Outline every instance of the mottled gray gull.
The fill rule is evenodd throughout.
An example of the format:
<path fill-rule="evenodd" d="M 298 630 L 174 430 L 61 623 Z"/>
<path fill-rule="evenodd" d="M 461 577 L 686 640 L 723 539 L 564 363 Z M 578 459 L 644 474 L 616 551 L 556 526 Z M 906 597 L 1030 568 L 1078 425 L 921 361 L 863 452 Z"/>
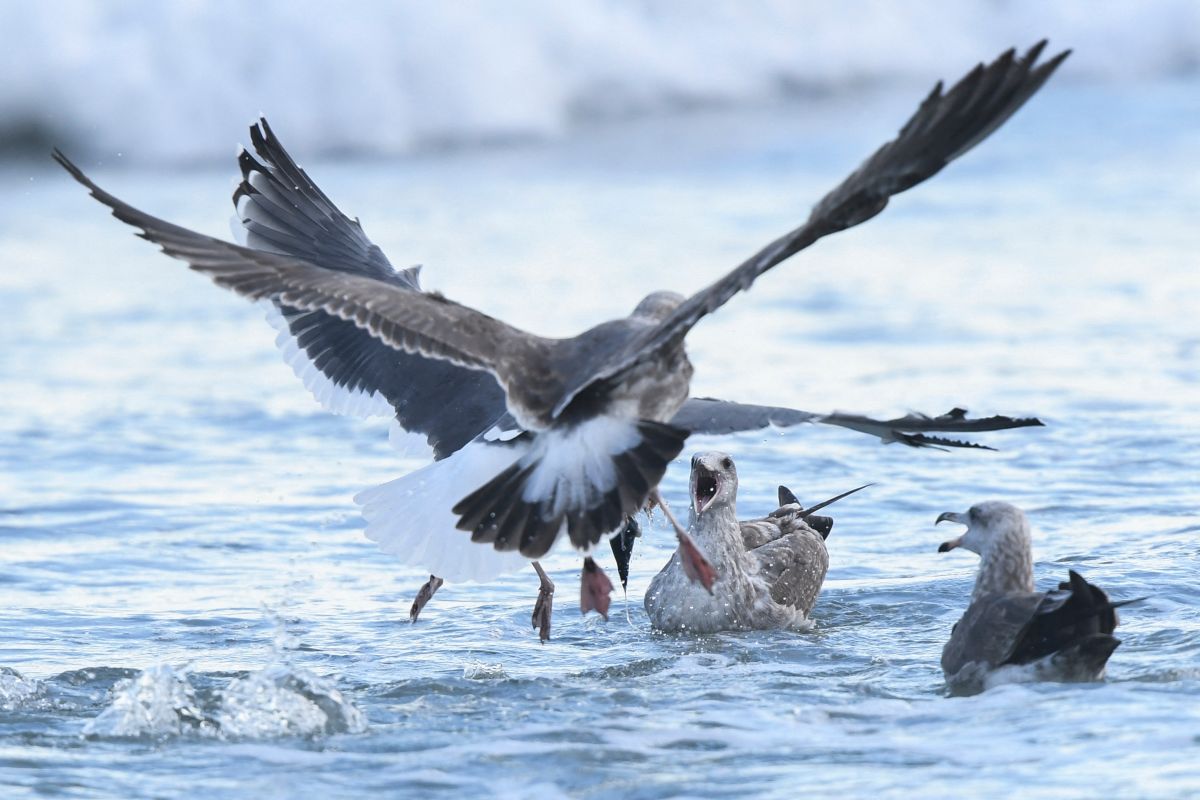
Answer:
<path fill-rule="evenodd" d="M 1055 591 L 1036 592 L 1034 588 L 1030 526 L 1022 510 L 1005 502 L 991 501 L 974 505 L 965 513 L 945 512 L 936 521 L 952 521 L 968 526 L 964 535 L 941 544 L 939 553 L 961 548 L 980 555 L 980 565 L 969 606 L 955 626 L 943 651 L 941 664 L 950 688 L 958 692 L 978 691 L 995 683 L 1032 680 L 1093 681 L 1103 677 L 1108 658 L 1121 642 L 1111 634 L 1119 622 L 1115 609 L 1136 600 L 1109 602 L 1107 594 L 1072 570 Z"/>
<path fill-rule="evenodd" d="M 58 152 L 55 157 L 117 217 L 141 230 L 141 235 L 225 287 L 254 300 L 267 299 L 298 314 L 318 312 L 350 322 L 396 351 L 490 373 L 503 393 L 505 407 L 519 428 L 515 433 L 487 429 L 481 448 L 462 448 L 438 464 L 453 482 L 425 481 L 431 474 L 413 473 L 414 482 L 365 493 L 365 515 L 389 515 L 392 525 L 374 531 L 389 549 L 417 551 L 413 558 L 445 565 L 430 571 L 452 579 L 484 577 L 544 555 L 561 535 L 585 554 L 622 527 L 626 518 L 657 497 L 657 483 L 690 432 L 669 422 L 685 403 L 692 369 L 682 345 L 688 330 L 766 271 L 826 235 L 857 225 L 883 210 L 890 197 L 929 178 L 995 130 L 1043 84 L 1068 53 L 1038 64 L 1044 41 L 1019 58 L 1010 50 L 988 66 L 980 65 L 944 94 L 939 83 L 900 132 L 816 205 L 805 224 L 775 241 L 721 279 L 687 299 L 663 291 L 650 294 L 630 315 L 562 340 L 528 334 L 487 315 L 415 287 L 415 272 L 408 281 L 380 273 L 387 262 L 353 222 L 357 234 L 328 244 L 358 254 L 366 272 L 341 270 L 323 260 L 235 245 L 190 231 L 141 212 L 100 189 Z M 683 563 L 691 576 L 709 585 L 715 577 L 702 554 L 668 513 L 686 556 Z M 446 519 L 491 548 L 430 545 L 429 531 L 444 531 Z"/>
<path fill-rule="evenodd" d="M 691 504 L 688 531 L 712 561 L 718 575 L 710 594 L 689 580 L 678 549 L 651 582 L 643 602 L 653 628 L 668 632 L 708 633 L 726 630 L 751 630 L 810 627 L 809 616 L 829 566 L 825 542 L 833 523 L 828 519 L 807 521 L 815 507 L 806 513 L 787 489 L 780 486 L 780 508 L 765 518 L 743 521 L 737 519 L 736 500 L 738 481 L 734 460 L 723 452 L 702 453 L 692 457 L 690 483 Z"/>

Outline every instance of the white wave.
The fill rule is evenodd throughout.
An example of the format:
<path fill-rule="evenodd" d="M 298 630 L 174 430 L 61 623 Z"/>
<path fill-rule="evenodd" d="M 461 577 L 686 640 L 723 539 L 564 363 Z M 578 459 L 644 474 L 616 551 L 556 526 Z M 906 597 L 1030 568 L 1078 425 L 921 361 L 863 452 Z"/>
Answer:
<path fill-rule="evenodd" d="M 401 152 L 424 146 L 557 136 L 590 119 L 662 112 L 700 103 L 754 103 L 805 90 L 833 92 L 877 81 L 930 82 L 953 75 L 1009 46 L 1025 46 L 1043 37 L 1077 51 L 1065 74 L 1101 80 L 1127 80 L 1196 71 L 1200 58 L 1200 4 L 1185 0 L 1096 5 L 1086 0 L 898 3 L 870 0 L 825 3 L 776 0 L 750 4 L 729 0 L 697 6 L 686 0 L 471 3 L 377 2 L 356 4 L 352 11 L 337 4 L 307 4 L 300 13 L 287 1 L 168 3 L 145 0 L 112 3 L 66 0 L 52 4 L 6 3 L 0 62 L 0 137 L 36 130 L 62 144 L 108 158 L 123 152 L 138 159 L 222 159 L 256 113 L 267 112 L 294 152 Z"/>

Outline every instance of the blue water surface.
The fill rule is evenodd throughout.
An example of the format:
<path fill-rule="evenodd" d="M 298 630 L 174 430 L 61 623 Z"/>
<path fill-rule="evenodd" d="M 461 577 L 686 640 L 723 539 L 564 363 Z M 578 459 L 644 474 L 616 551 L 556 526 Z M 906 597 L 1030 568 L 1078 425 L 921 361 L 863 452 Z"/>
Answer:
<path fill-rule="evenodd" d="M 861 228 L 832 237 L 767 276 L 693 332 L 694 393 L 824 411 L 1038 414 L 1048 426 L 983 436 L 998 452 L 921 452 L 818 426 L 691 441 L 685 454 L 718 447 L 737 459 L 742 516 L 766 513 L 781 482 L 809 502 L 870 481 L 877 485 L 839 505 L 814 631 L 678 637 L 652 633 L 641 608 L 642 591 L 673 547 L 661 517 L 650 524 L 634 561 L 627 601 L 617 596 L 609 622 L 576 611 L 577 560 L 563 555 L 549 561 L 557 586 L 553 641 L 541 646 L 528 621 L 537 586 L 531 571 L 485 585 L 446 585 L 414 626 L 406 606 L 426 575 L 397 565 L 365 539 L 352 495 L 419 464 L 388 447 L 387 426 L 323 413 L 280 359 L 261 311 L 155 252 L 50 165 L 7 166 L 0 175 L 0 793 L 7 797 L 573 796 L 594 798 L 863 796 L 1184 797 L 1200 793 L 1200 487 L 1200 169 L 1200 97 L 1194 82 L 1050 86 L 991 140 Z M 426 285 L 536 332 L 561 336 L 629 311 L 649 289 L 696 290 L 790 227 L 908 114 L 915 97 L 889 93 L 746 111 L 705 111 L 595 129 L 558 144 L 532 144 L 387 161 L 301 161 L 399 266 L 423 262 Z M 938 554 L 934 517 L 985 499 L 1006 499 L 1027 509 L 1035 529 L 1036 579 L 1047 586 L 1076 568 L 1116 598 L 1148 597 L 1125 610 L 1107 680 L 1093 685 L 1007 684 L 973 697 L 947 697 L 937 659 L 970 591 L 975 559 L 967 553 Z M 84 164 L 107 189 L 165 218 L 225 236 L 231 168 L 125 170 L 118 161 Z M 663 484 L 668 500 L 685 509 L 688 462 L 681 457 Z"/>

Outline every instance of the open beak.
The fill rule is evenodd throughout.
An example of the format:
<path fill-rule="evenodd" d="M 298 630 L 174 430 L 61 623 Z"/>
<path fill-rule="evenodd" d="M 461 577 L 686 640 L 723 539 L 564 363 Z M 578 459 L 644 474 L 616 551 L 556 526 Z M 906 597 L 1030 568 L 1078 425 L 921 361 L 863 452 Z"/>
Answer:
<path fill-rule="evenodd" d="M 963 514 L 955 512 L 944 512 L 936 518 L 935 525 L 939 524 L 944 521 L 950 521 L 966 525 L 967 523 Z M 962 541 L 962 536 L 943 542 L 938 549 L 939 553 L 948 552 L 960 546 Z"/>
<path fill-rule="evenodd" d="M 693 507 L 696 514 L 701 514 L 712 505 L 720 491 L 721 479 L 719 474 L 709 470 L 698 463 L 693 469 Z"/>

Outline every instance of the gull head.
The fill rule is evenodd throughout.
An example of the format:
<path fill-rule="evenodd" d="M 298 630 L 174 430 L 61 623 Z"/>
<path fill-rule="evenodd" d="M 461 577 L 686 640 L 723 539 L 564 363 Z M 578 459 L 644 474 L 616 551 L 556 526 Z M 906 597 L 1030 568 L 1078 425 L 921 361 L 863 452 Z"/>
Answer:
<path fill-rule="evenodd" d="M 967 526 L 967 530 L 960 537 L 943 542 L 938 548 L 938 552 L 948 552 L 959 547 L 983 556 L 1000 542 L 1011 543 L 1028 549 L 1030 540 L 1029 525 L 1024 513 L 1017 507 L 1003 501 L 989 501 L 974 505 L 966 513 L 944 512 L 938 516 L 935 525 L 945 521 L 955 522 Z"/>
<path fill-rule="evenodd" d="M 645 296 L 634 309 L 632 316 L 638 318 L 657 323 L 665 319 L 684 301 L 684 297 L 679 293 L 668 291 L 656 291 Z"/>
<path fill-rule="evenodd" d="M 690 487 L 693 511 L 698 518 L 709 510 L 735 506 L 737 486 L 737 475 L 733 460 L 729 455 L 719 452 L 710 452 L 694 455 L 691 462 Z"/>

